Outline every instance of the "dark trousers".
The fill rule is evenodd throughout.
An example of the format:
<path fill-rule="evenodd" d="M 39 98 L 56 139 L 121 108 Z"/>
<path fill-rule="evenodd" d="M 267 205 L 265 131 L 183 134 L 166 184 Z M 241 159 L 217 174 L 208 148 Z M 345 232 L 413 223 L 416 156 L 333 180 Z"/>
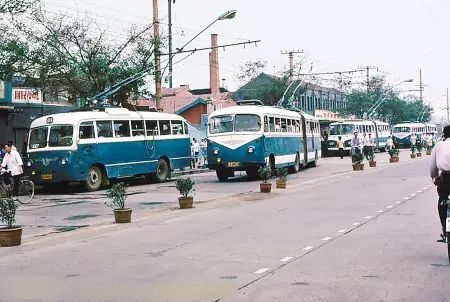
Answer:
<path fill-rule="evenodd" d="M 447 203 L 448 197 L 450 194 L 450 173 L 448 172 L 443 172 L 439 177 L 437 180 L 437 191 L 439 196 L 438 203 L 438 211 L 441 223 L 443 230 L 444 235 L 445 233 L 446 228 L 447 208 L 448 208 Z"/>
<path fill-rule="evenodd" d="M 343 148 L 339 148 L 339 152 L 338 150 L 339 154 L 340 158 L 341 156 L 341 159 L 343 159 L 344 153 L 344 149 Z"/>
<path fill-rule="evenodd" d="M 11 181 L 12 181 L 13 191 L 13 196 L 18 196 L 19 190 L 19 186 L 21 175 L 12 176 L 8 173 L 4 173 L 6 174 L 3 174 L 3 180 L 6 185 L 11 185 Z"/>

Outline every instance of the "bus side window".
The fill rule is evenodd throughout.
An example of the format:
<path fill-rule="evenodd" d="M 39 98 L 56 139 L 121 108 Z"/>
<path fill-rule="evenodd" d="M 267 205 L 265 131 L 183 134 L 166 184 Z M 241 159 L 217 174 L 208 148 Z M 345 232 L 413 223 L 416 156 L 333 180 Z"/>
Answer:
<path fill-rule="evenodd" d="M 299 120 L 296 120 L 295 123 L 296 132 L 299 133 L 301 133 L 301 129 L 300 122 Z"/>
<path fill-rule="evenodd" d="M 158 122 L 154 120 L 147 120 L 146 122 L 145 120 L 146 132 L 147 136 L 157 136 L 158 134 Z"/>
<path fill-rule="evenodd" d="M 187 123 L 183 122 L 184 126 L 184 132 L 187 136 L 189 133 L 189 129 Z"/>
<path fill-rule="evenodd" d="M 171 131 L 172 135 L 182 135 L 184 134 L 182 121 L 172 120 L 171 123 Z"/>
<path fill-rule="evenodd" d="M 132 135 L 133 136 L 144 136 L 144 125 L 143 121 L 131 121 Z"/>
<path fill-rule="evenodd" d="M 159 121 L 160 135 L 169 135 L 171 134 L 170 125 L 170 121 L 162 120 Z"/>
<path fill-rule="evenodd" d="M 114 133 L 116 138 L 126 137 L 130 137 L 130 125 L 129 121 L 114 121 L 113 123 L 114 129 Z"/>
<path fill-rule="evenodd" d="M 287 121 L 287 132 L 291 133 L 295 132 L 293 128 L 292 127 L 292 121 L 293 120 L 289 119 Z"/>
<path fill-rule="evenodd" d="M 80 124 L 79 131 L 79 139 L 90 139 L 95 138 L 94 125 L 92 121 L 88 121 L 90 122 L 83 122 Z"/>
<path fill-rule="evenodd" d="M 287 124 L 286 119 L 281 119 L 281 131 L 283 132 L 287 132 Z"/>
<path fill-rule="evenodd" d="M 264 118 L 264 132 L 269 132 L 269 125 L 268 118 L 266 115 Z"/>
<path fill-rule="evenodd" d="M 97 128 L 97 137 L 100 138 L 109 138 L 113 137 L 112 126 L 112 125 L 111 121 L 98 121 L 96 122 Z"/>
<path fill-rule="evenodd" d="M 269 128 L 270 132 L 275 132 L 275 121 L 274 117 L 269 117 Z"/>

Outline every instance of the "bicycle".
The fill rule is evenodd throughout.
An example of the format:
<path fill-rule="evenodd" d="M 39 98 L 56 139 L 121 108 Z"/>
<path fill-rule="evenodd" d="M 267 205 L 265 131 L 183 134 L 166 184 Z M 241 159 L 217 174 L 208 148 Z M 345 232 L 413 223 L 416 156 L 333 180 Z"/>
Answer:
<path fill-rule="evenodd" d="M 7 171 L 3 170 L 0 174 L 0 197 L 3 198 L 16 197 L 18 202 L 22 204 L 29 204 L 34 197 L 35 189 L 34 183 L 30 179 L 28 176 L 22 176 L 19 181 L 19 191 L 18 196 L 13 196 L 13 190 L 12 179 L 8 184 L 4 182 L 3 176 Z M 10 174 L 9 177 L 11 179 Z"/>

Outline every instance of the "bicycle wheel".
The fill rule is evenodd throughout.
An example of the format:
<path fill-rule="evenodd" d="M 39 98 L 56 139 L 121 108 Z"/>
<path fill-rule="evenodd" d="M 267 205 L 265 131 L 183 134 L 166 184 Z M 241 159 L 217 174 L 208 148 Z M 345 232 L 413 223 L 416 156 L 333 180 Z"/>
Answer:
<path fill-rule="evenodd" d="M 19 196 L 17 196 L 19 203 L 23 204 L 27 204 L 32 200 L 34 196 L 34 192 L 35 188 L 34 187 L 34 183 L 30 180 L 22 180 L 19 185 Z"/>

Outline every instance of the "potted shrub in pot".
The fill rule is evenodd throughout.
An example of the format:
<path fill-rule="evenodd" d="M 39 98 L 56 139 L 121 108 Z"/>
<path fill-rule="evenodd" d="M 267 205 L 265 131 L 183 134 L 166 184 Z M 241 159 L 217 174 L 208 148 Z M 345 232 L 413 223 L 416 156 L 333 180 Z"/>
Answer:
<path fill-rule="evenodd" d="M 8 247 L 17 246 L 21 245 L 22 231 L 22 227 L 14 226 L 17 206 L 14 201 L 12 197 L 0 199 L 0 221 L 7 226 L 0 228 L 0 247 Z"/>
<path fill-rule="evenodd" d="M 395 148 L 391 148 L 393 149 L 390 149 L 388 153 L 389 153 L 390 157 L 390 163 L 400 162 L 399 161 L 399 151 L 400 153 L 399 149 Z"/>
<path fill-rule="evenodd" d="M 426 155 L 431 155 L 432 153 L 432 148 L 434 147 L 427 145 L 426 148 Z"/>
<path fill-rule="evenodd" d="M 416 158 L 416 145 L 414 144 L 412 144 L 410 149 L 411 151 L 410 157 L 412 158 Z"/>
<path fill-rule="evenodd" d="M 277 177 L 276 184 L 276 188 L 279 189 L 286 189 L 286 185 L 288 173 L 288 169 L 285 167 L 284 167 L 276 170 Z"/>
<path fill-rule="evenodd" d="M 369 166 L 372 167 L 376 167 L 377 162 L 375 160 L 375 156 L 374 149 L 371 147 L 368 152 L 367 157 L 368 162 L 369 160 Z"/>
<path fill-rule="evenodd" d="M 109 202 L 105 202 L 109 207 L 113 208 L 115 217 L 115 223 L 131 223 L 131 217 L 132 209 L 128 208 L 125 208 L 125 203 L 127 196 L 126 194 L 128 187 L 125 183 L 120 182 L 115 184 L 109 189 L 107 191 L 107 197 L 109 198 Z"/>
<path fill-rule="evenodd" d="M 364 157 L 360 149 L 358 148 L 357 147 L 351 156 L 353 171 L 357 171 L 362 170 L 364 169 L 364 165 L 363 163 Z"/>
<path fill-rule="evenodd" d="M 260 184 L 260 191 L 263 193 L 270 193 L 272 184 L 268 181 L 272 178 L 272 171 L 270 167 L 266 165 L 259 168 L 258 173 L 263 182 L 261 183 Z"/>
<path fill-rule="evenodd" d="M 416 144 L 417 152 L 417 157 L 421 157 L 422 155 L 423 144 L 421 140 L 419 139 Z"/>
<path fill-rule="evenodd" d="M 178 198 L 179 202 L 180 209 L 186 209 L 193 208 L 193 197 L 188 195 L 194 191 L 194 187 L 195 183 L 191 178 L 187 177 L 185 178 L 178 178 L 176 182 L 176 187 L 179 192 L 181 196 L 181 197 Z"/>

